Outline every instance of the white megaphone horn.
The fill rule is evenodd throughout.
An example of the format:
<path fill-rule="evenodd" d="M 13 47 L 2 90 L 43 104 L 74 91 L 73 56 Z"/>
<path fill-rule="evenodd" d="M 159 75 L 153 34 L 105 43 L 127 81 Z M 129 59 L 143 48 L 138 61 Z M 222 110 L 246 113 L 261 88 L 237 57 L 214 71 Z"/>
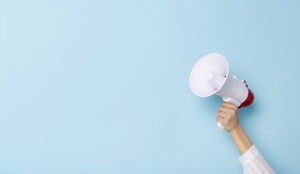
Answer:
<path fill-rule="evenodd" d="M 211 53 L 206 55 L 199 60 L 194 66 L 191 72 L 190 77 L 190 81 L 189 81 L 192 92 L 196 95 L 200 97 L 207 97 L 216 94 L 222 97 L 224 101 L 233 103 L 235 105 L 239 108 L 249 106 L 254 101 L 254 96 L 252 92 L 248 87 L 245 80 L 240 80 L 234 75 L 229 75 L 229 71 L 228 64 L 226 59 L 223 55 L 215 53 Z M 216 124 L 220 129 L 224 129 L 224 126 L 220 123 Z"/>

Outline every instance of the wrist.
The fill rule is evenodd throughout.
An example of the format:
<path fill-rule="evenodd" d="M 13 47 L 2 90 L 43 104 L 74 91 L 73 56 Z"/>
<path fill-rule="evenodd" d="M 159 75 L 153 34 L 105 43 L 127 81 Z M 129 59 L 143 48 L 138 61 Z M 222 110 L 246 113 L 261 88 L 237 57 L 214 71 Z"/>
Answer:
<path fill-rule="evenodd" d="M 239 132 L 243 131 L 243 129 L 241 125 L 239 123 L 236 127 L 229 132 L 231 135 L 231 136 L 238 133 Z"/>

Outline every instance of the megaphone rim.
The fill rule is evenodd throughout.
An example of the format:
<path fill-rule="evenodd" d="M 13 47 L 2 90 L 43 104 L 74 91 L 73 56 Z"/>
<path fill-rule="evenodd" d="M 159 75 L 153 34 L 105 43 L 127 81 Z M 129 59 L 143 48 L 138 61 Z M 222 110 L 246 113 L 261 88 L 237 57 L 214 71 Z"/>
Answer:
<path fill-rule="evenodd" d="M 228 77 L 229 73 L 229 67 L 227 59 L 222 54 L 218 53 L 209 53 L 200 58 L 194 65 L 190 74 L 190 78 L 189 80 L 190 84 L 190 88 L 191 90 L 196 96 L 201 97 L 208 97 L 215 94 L 219 91 L 221 90 L 225 83 Z M 193 86 L 193 82 L 194 82 L 191 78 L 195 70 L 199 64 L 201 64 L 202 61 L 205 61 L 205 59 L 208 59 L 214 56 L 217 56 L 221 58 L 224 62 L 226 67 L 226 76 L 220 87 L 216 90 L 212 92 L 202 95 L 198 93 L 198 92 L 194 90 Z"/>

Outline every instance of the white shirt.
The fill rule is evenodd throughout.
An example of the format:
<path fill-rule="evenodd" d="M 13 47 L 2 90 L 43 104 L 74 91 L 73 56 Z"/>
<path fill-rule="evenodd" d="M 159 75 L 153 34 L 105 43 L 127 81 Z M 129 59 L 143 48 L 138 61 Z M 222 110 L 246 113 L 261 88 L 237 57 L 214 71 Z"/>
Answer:
<path fill-rule="evenodd" d="M 265 160 L 258 150 L 257 150 L 255 146 L 254 145 L 250 147 L 247 152 L 244 153 L 239 159 L 240 164 L 243 166 L 244 170 L 244 174 L 275 174 L 275 172 L 273 170 Z"/>

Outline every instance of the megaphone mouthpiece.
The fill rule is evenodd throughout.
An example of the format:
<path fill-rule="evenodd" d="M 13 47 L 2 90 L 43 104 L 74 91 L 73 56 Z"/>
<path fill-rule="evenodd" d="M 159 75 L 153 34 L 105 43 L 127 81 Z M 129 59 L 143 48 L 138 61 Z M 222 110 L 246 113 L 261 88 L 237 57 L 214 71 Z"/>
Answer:
<path fill-rule="evenodd" d="M 208 83 L 215 89 L 217 90 L 221 88 L 223 84 L 223 82 L 227 79 L 224 76 L 217 74 L 213 72 L 209 72 L 209 75 L 207 79 L 208 79 Z"/>

